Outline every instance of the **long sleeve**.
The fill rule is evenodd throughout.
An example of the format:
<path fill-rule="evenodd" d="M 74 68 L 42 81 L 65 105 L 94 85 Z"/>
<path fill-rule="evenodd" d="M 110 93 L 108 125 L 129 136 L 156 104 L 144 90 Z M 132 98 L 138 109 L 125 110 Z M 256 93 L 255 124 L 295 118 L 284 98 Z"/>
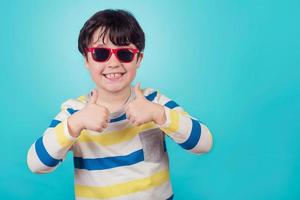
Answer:
<path fill-rule="evenodd" d="M 72 146 L 76 139 L 69 134 L 68 130 L 67 119 L 70 115 L 68 111 L 62 107 L 61 112 L 52 120 L 50 125 L 45 131 L 42 136 L 35 141 L 31 146 L 28 152 L 27 157 L 27 163 L 28 167 L 32 172 L 37 173 L 47 173 L 52 171 L 56 169 L 59 164 L 65 157 L 68 151 Z"/>
<path fill-rule="evenodd" d="M 209 152 L 212 147 L 213 141 L 212 136 L 210 131 L 206 125 L 195 118 L 191 116 L 181 107 L 174 101 L 167 97 L 159 93 L 158 94 L 158 103 L 164 106 L 166 118 L 166 122 L 162 125 L 158 125 L 160 129 L 177 143 L 183 148 L 196 154 L 205 153 Z"/>

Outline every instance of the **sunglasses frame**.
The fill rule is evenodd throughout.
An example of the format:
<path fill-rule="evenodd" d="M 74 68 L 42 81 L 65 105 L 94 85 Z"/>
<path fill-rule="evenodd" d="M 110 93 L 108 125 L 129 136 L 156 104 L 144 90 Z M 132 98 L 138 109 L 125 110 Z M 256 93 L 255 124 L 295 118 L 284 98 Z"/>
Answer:
<path fill-rule="evenodd" d="M 86 52 L 91 52 L 92 57 L 94 61 L 102 63 L 102 62 L 106 62 L 110 59 L 112 54 L 114 54 L 116 58 L 117 58 L 119 62 L 124 63 L 129 63 L 133 61 L 135 57 L 136 54 L 141 52 L 136 48 L 125 47 L 117 48 L 100 47 L 89 47 L 91 48 L 86 48 Z M 109 51 L 109 55 L 107 59 L 103 61 L 99 61 L 94 58 L 94 55 L 95 49 L 105 49 Z M 132 52 L 133 54 L 133 58 L 132 60 L 127 62 L 122 60 L 118 57 L 118 56 L 117 52 L 121 50 L 128 50 Z"/>

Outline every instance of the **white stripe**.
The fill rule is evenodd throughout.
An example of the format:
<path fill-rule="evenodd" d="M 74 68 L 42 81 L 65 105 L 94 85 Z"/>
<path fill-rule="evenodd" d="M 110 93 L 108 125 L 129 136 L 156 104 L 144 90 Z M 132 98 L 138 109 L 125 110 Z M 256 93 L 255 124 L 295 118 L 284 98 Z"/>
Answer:
<path fill-rule="evenodd" d="M 75 110 L 80 110 L 85 107 L 86 104 L 81 102 L 81 101 L 74 99 L 68 99 L 68 100 L 63 103 L 62 102 L 61 108 L 62 110 L 66 110 L 67 108 L 71 108 Z"/>
<path fill-rule="evenodd" d="M 142 91 L 145 97 L 146 96 L 147 96 L 152 93 L 156 91 L 157 90 L 155 90 L 152 88 L 145 88 L 143 89 L 142 90 Z"/>
<path fill-rule="evenodd" d="M 194 153 L 205 153 L 209 151 L 212 145 L 212 138 L 211 134 L 209 130 L 205 125 L 201 123 L 201 134 L 200 139 L 195 147 L 192 149 L 190 150 Z"/>
<path fill-rule="evenodd" d="M 118 167 L 113 168 L 104 170 L 95 170 L 75 169 L 75 183 L 79 185 L 92 186 L 100 186 L 98 187 L 104 186 L 113 185 L 130 181 L 147 177 L 152 175 L 156 172 L 169 168 L 169 161 L 167 153 L 165 153 L 163 159 L 158 163 L 147 162 L 143 161 L 133 165 Z"/>
<path fill-rule="evenodd" d="M 71 115 L 67 113 L 68 112 L 62 111 L 60 112 L 56 115 L 54 119 L 57 120 L 62 121 Z"/>
<path fill-rule="evenodd" d="M 162 93 L 157 94 L 159 95 L 158 98 L 158 103 L 162 105 L 164 105 L 171 100 L 170 98 L 166 97 L 167 96 L 160 94 Z"/>
<path fill-rule="evenodd" d="M 116 122 L 108 123 L 108 127 L 102 131 L 100 133 L 99 131 L 87 130 L 87 133 L 91 135 L 107 134 L 108 132 L 117 131 L 122 131 L 122 129 L 124 129 L 128 128 L 132 126 L 127 119 L 119 121 Z"/>
<path fill-rule="evenodd" d="M 110 157 L 114 156 L 127 155 L 142 148 L 141 142 L 140 141 L 138 133 L 135 137 L 130 140 L 116 144 L 107 146 L 103 146 L 95 142 L 78 142 L 73 145 L 73 153 L 75 157 L 92 158 L 99 158 Z"/>

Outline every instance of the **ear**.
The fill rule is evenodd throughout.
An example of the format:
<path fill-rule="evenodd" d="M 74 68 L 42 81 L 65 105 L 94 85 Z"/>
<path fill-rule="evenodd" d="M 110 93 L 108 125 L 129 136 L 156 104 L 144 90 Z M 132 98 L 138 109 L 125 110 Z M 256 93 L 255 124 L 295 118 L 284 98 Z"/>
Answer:
<path fill-rule="evenodd" d="M 141 52 L 137 60 L 137 65 L 136 65 L 138 69 L 140 67 L 143 57 L 144 54 L 142 53 Z"/>

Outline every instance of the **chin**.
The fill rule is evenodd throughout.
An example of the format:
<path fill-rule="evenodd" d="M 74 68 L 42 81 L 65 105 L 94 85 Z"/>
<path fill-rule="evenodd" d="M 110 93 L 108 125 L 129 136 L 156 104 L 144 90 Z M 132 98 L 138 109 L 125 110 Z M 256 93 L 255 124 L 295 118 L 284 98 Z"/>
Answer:
<path fill-rule="evenodd" d="M 111 85 L 107 86 L 107 85 L 103 87 L 102 85 L 102 88 L 109 92 L 114 93 L 121 91 L 128 86 L 126 85 Z"/>

